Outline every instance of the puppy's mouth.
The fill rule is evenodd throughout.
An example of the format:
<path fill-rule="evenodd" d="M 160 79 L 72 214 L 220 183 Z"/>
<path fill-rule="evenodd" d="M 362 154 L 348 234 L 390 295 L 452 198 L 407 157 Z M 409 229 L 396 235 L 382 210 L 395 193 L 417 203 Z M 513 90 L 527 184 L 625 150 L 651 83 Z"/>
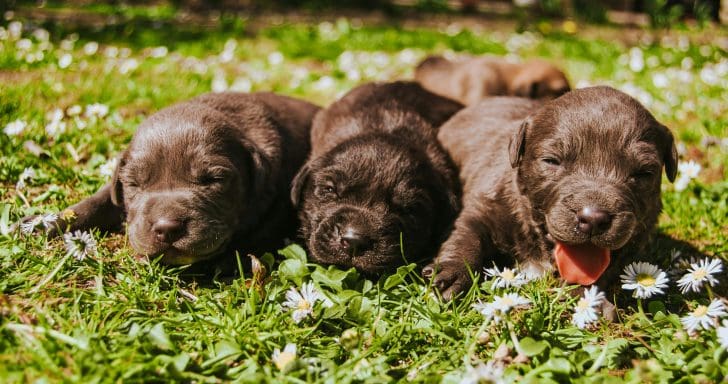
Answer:
<path fill-rule="evenodd" d="M 390 251 L 387 246 L 378 242 L 370 248 L 364 249 L 359 249 L 343 250 L 339 248 L 337 243 L 331 242 L 327 243 L 317 242 L 313 242 L 311 249 L 313 258 L 320 262 L 327 264 L 333 264 L 347 268 L 353 267 L 360 271 L 370 274 L 378 274 L 383 273 L 391 269 L 393 265 L 398 264 L 401 257 L 397 251 Z"/>
<path fill-rule="evenodd" d="M 229 242 L 229 238 L 221 237 L 196 244 L 191 247 L 187 247 L 174 244 L 157 244 L 153 246 L 153 250 L 146 250 L 139 253 L 151 258 L 161 256 L 160 262 L 167 265 L 186 265 L 211 259 L 221 254 Z"/>
<path fill-rule="evenodd" d="M 555 245 L 553 250 L 553 254 L 557 268 L 563 280 L 569 283 L 584 285 L 590 285 L 597 281 L 605 271 L 609 265 L 611 258 L 611 251 L 607 248 L 599 247 L 590 243 L 576 244 L 569 244 L 555 240 Z"/>

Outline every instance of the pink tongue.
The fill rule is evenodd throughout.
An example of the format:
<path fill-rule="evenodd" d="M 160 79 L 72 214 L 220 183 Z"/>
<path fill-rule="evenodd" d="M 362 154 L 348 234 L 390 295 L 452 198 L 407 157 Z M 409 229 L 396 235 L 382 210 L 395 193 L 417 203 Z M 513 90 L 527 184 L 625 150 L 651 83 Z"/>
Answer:
<path fill-rule="evenodd" d="M 605 248 L 600 248 L 590 244 L 574 245 L 568 245 L 557 241 L 554 250 L 554 255 L 559 273 L 564 280 L 569 283 L 576 283 L 582 285 L 591 285 L 601 276 L 608 266 L 610 261 L 610 250 Z"/>

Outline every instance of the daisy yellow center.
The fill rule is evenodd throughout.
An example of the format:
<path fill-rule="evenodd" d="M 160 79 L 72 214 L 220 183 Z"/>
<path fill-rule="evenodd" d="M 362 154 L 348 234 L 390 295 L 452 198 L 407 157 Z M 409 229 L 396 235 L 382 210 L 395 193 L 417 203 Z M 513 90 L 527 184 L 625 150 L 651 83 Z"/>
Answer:
<path fill-rule="evenodd" d="M 583 298 L 578 301 L 577 306 L 576 306 L 578 310 L 586 310 L 589 306 L 589 301 Z"/>
<path fill-rule="evenodd" d="M 299 300 L 297 308 L 300 310 L 307 310 L 311 308 L 311 303 L 310 305 L 309 301 L 304 299 L 305 300 Z"/>
<path fill-rule="evenodd" d="M 692 315 L 695 317 L 702 317 L 706 315 L 708 311 L 708 307 L 703 305 L 699 305 L 693 312 Z"/>
<path fill-rule="evenodd" d="M 502 278 L 506 280 L 512 280 L 516 277 L 515 276 L 512 270 L 504 270 L 501 275 Z"/>
<path fill-rule="evenodd" d="M 637 275 L 635 281 L 639 284 L 646 287 L 650 287 L 655 285 L 656 281 L 655 277 L 649 274 L 642 273 Z"/>
<path fill-rule="evenodd" d="M 280 370 L 284 369 L 290 363 L 295 360 L 296 356 L 294 353 L 283 351 L 277 357 L 275 361 L 275 364 L 278 368 Z"/>
<path fill-rule="evenodd" d="M 707 274 L 707 272 L 705 269 L 701 268 L 693 272 L 693 276 L 694 280 L 701 280 L 705 278 Z"/>
<path fill-rule="evenodd" d="M 506 298 L 503 299 L 502 303 L 508 306 L 513 306 L 514 302 L 511 298 L 506 297 Z"/>

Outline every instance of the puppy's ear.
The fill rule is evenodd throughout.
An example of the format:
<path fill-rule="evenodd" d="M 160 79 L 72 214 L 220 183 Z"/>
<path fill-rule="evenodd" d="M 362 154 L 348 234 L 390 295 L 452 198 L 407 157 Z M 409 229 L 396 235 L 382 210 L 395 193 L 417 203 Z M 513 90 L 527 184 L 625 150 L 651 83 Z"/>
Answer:
<path fill-rule="evenodd" d="M 524 152 L 525 144 L 525 140 L 526 132 L 528 128 L 532 123 L 530 117 L 524 120 L 521 125 L 518 131 L 515 135 L 511 137 L 509 144 L 509 157 L 510 163 L 512 168 L 516 168 L 519 165 Z"/>
<path fill-rule="evenodd" d="M 301 195 L 306 184 L 310 173 L 311 166 L 309 162 L 308 162 L 302 166 L 292 181 L 291 193 L 290 197 L 294 207 L 298 207 L 301 201 Z"/>
<path fill-rule="evenodd" d="M 248 160 L 248 172 L 252 187 L 251 190 L 258 196 L 265 196 L 265 187 L 275 183 L 268 183 L 273 170 L 270 162 L 261 150 L 250 140 L 243 138 L 241 142 Z"/>
<path fill-rule="evenodd" d="M 125 165 L 127 160 L 128 154 L 128 150 L 126 150 L 118 157 L 118 162 L 110 183 L 111 185 L 110 193 L 111 201 L 114 205 L 120 207 L 124 205 L 123 198 L 123 185 L 120 179 L 120 174 L 121 170 Z"/>
<path fill-rule="evenodd" d="M 539 89 L 540 85 L 538 82 L 532 81 L 528 79 L 522 79 L 516 78 L 511 88 L 511 94 L 514 96 L 526 98 L 537 99 L 539 96 Z"/>
<path fill-rule="evenodd" d="M 663 152 L 663 160 L 665 168 L 665 172 L 670 182 L 674 181 L 677 175 L 678 155 L 673 134 L 672 134 L 668 128 L 660 124 L 659 126 L 664 136 L 662 152 Z"/>

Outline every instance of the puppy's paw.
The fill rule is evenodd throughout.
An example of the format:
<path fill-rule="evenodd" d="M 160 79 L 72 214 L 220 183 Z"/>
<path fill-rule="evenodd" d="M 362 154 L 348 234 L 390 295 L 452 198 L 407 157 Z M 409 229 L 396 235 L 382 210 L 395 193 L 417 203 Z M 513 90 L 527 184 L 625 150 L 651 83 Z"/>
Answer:
<path fill-rule="evenodd" d="M 434 262 L 425 267 L 422 272 L 424 278 L 432 282 L 432 286 L 438 290 L 441 296 L 445 301 L 449 301 L 469 288 L 472 284 L 472 280 L 470 276 L 470 272 L 466 265 L 461 262 L 453 261 L 446 261 L 444 262 Z"/>

